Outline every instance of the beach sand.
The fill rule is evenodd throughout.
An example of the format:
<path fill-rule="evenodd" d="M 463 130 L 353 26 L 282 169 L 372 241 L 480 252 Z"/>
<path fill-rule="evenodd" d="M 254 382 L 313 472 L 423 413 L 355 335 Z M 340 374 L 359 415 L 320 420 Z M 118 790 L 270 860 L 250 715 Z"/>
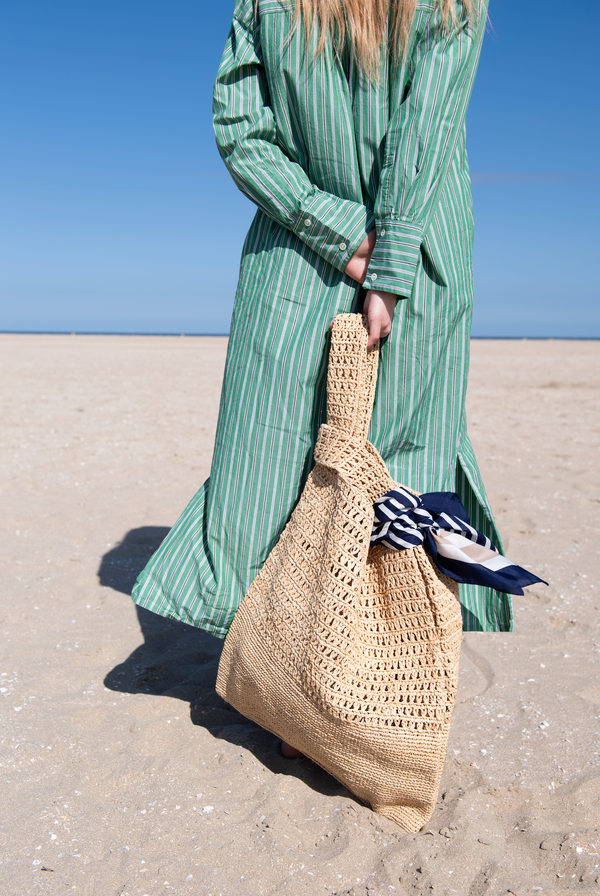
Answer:
<path fill-rule="evenodd" d="M 2 335 L 0 339 L 2 487 L 1 618 L 2 831 L 0 889 L 2 896 L 73 893 L 94 896 L 267 896 L 415 896 L 598 893 L 600 855 L 600 640 L 600 342 L 473 341 L 468 425 L 510 558 L 550 581 L 515 599 L 514 634 L 466 634 L 462 644 L 460 684 L 438 806 L 425 830 L 410 836 L 364 806 L 328 775 L 306 760 L 285 761 L 275 739 L 226 706 L 213 692 L 221 642 L 207 634 L 136 609 L 128 595 L 137 574 L 209 472 L 226 346 L 225 338 Z"/>

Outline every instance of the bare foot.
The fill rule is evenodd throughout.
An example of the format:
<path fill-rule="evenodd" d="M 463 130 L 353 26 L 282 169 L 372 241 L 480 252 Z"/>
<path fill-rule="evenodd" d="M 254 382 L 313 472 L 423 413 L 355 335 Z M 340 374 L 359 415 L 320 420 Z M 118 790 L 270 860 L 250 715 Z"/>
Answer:
<path fill-rule="evenodd" d="M 281 745 L 281 752 L 285 759 L 293 759 L 303 757 L 304 754 L 289 744 L 282 740 Z"/>

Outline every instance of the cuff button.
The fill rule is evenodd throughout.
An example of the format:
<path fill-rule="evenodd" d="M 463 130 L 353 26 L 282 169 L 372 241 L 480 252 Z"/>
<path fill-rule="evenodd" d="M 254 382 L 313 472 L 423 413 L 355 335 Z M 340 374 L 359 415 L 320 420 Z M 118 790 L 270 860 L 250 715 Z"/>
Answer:
<path fill-rule="evenodd" d="M 379 276 L 375 273 L 369 274 L 371 281 L 373 281 L 377 280 L 377 276 Z"/>
<path fill-rule="evenodd" d="M 342 242 L 339 247 L 341 251 L 345 251 L 347 247 L 346 243 Z"/>
<path fill-rule="evenodd" d="M 307 218 L 304 222 L 305 226 L 307 226 L 307 227 L 311 226 L 311 219 L 309 219 Z"/>

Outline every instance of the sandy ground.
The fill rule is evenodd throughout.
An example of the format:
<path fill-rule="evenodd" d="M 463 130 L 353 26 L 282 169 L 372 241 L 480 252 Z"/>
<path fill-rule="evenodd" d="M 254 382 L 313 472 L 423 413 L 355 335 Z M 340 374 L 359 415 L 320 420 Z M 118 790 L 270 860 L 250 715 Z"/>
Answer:
<path fill-rule="evenodd" d="M 600 342 L 474 342 L 469 404 L 470 429 L 510 557 L 551 581 L 516 600 L 516 633 L 465 635 L 459 691 L 438 807 L 424 831 L 408 836 L 360 804 L 334 780 L 306 760 L 285 761 L 274 739 L 223 704 L 213 691 L 221 642 L 204 633 L 136 610 L 128 595 L 137 574 L 208 472 L 227 340 L 218 338 L 105 337 L 0 335 L 2 472 L 1 753 L 2 801 L 1 896 L 72 893 L 93 896 L 260 896 L 415 896 L 598 893 L 600 850 L 599 674 L 600 542 Z"/>

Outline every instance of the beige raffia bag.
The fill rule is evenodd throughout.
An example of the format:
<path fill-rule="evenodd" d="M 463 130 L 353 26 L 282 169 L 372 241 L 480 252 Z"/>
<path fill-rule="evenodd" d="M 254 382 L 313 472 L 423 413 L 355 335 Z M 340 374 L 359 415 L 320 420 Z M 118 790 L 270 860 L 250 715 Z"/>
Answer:
<path fill-rule="evenodd" d="M 334 320 L 329 361 L 327 407 L 328 423 L 321 426 L 315 450 L 316 464 L 286 528 L 241 603 L 225 642 L 217 679 L 217 692 L 240 712 L 306 754 L 369 805 L 407 831 L 417 831 L 429 818 L 436 803 L 457 683 L 462 624 L 456 584 L 437 571 L 421 547 L 398 552 L 379 545 L 369 550 L 374 501 L 395 486 L 378 451 L 366 439 L 376 385 L 378 349 L 367 352 L 367 330 L 360 315 L 344 314 Z"/>

